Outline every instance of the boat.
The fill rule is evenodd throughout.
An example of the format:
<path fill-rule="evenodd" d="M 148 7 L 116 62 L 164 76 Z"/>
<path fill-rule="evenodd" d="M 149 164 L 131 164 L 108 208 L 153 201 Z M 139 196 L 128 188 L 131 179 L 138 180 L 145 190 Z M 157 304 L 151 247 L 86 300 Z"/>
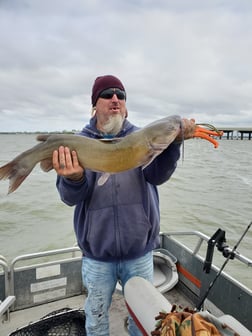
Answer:
<path fill-rule="evenodd" d="M 126 283 L 124 296 L 120 289 L 114 293 L 110 314 L 111 318 L 110 325 L 110 335 L 128 335 L 127 328 L 128 309 L 142 326 L 143 335 L 150 335 L 151 330 L 155 329 L 156 322 L 155 317 L 163 310 L 169 311 L 173 304 L 183 307 L 191 307 L 198 311 L 206 311 L 227 324 L 241 336 L 252 335 L 252 322 L 251 318 L 252 304 L 252 290 L 226 272 L 223 268 L 215 266 L 213 256 L 217 254 L 219 258 L 223 258 L 223 265 L 235 259 L 241 269 L 245 272 L 251 272 L 252 260 L 237 251 L 237 244 L 234 249 L 227 246 L 224 231 L 220 229 L 210 237 L 199 231 L 173 232 L 160 233 L 160 249 L 154 251 L 154 284 L 147 283 L 137 277 L 131 279 Z M 0 260 L 0 332 L 1 336 L 53 335 L 57 336 L 66 335 L 84 335 L 85 312 L 83 308 L 86 292 L 82 285 L 81 272 L 81 253 L 77 245 L 60 249 L 29 254 L 18 256 L 9 262 L 1 255 Z"/>

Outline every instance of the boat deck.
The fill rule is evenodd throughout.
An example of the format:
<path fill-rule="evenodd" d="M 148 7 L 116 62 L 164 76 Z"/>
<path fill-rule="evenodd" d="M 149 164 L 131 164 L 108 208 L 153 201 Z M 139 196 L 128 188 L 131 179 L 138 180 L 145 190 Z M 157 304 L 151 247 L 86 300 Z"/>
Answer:
<path fill-rule="evenodd" d="M 0 336 L 30 335 L 30 333 L 14 333 L 18 328 L 22 328 L 33 322 L 37 322 L 47 315 L 59 310 L 66 308 L 70 309 L 83 310 L 85 299 L 85 290 L 82 283 L 81 274 L 82 255 L 77 247 L 64 248 L 64 249 L 41 252 L 17 257 L 8 264 L 4 257 L 0 257 L 0 298 Z M 201 246 L 208 242 L 210 238 L 199 232 L 188 232 L 172 233 L 161 234 L 161 249 L 154 251 L 154 284 L 159 294 L 162 292 L 171 305 L 175 304 L 183 308 L 198 308 L 198 304 L 204 297 L 204 310 L 208 310 L 214 316 L 219 317 L 231 315 L 239 323 L 238 330 L 243 326 L 247 328 L 241 335 L 245 336 L 252 334 L 247 330 L 252 330 L 251 312 L 252 308 L 252 291 L 224 272 L 220 274 L 211 292 L 208 293 L 208 288 L 218 274 L 218 268 L 213 264 L 210 273 L 203 272 L 204 260 L 199 253 Z M 110 310 L 110 335 L 128 335 L 125 325 L 128 314 L 124 298 L 119 288 L 117 287 Z M 147 302 L 137 311 L 143 316 L 153 319 L 159 312 L 153 311 L 150 318 L 148 316 L 148 306 L 152 308 L 152 304 L 149 300 L 147 289 L 146 294 L 142 292 L 142 298 L 148 298 Z M 246 272 L 251 272 L 252 261 L 244 256 L 237 252 L 234 258 L 240 262 Z M 193 251 L 173 237 L 190 237 L 190 242 L 195 238 L 196 242 Z M 7 298 L 16 300 L 9 305 L 6 310 L 5 302 Z M 139 289 L 133 297 L 134 301 L 138 302 Z M 173 284 L 169 289 L 163 287 L 164 283 Z M 79 322 L 84 324 L 83 314 Z M 52 322 L 46 319 L 47 326 Z M 169 256 L 173 256 L 176 261 L 172 260 Z M 44 320 L 36 325 L 41 326 Z M 177 278 L 172 275 L 175 271 Z M 162 259 L 160 254 L 163 250 Z M 152 322 L 155 328 L 155 321 Z"/>
<path fill-rule="evenodd" d="M 27 325 L 31 322 L 35 322 L 51 312 L 64 308 L 78 309 L 82 309 L 85 301 L 85 294 L 79 295 L 69 298 L 55 301 L 30 308 L 24 309 L 17 311 L 11 312 L 10 321 L 4 321 L 0 326 L 1 336 L 6 336 L 10 334 L 19 328 L 23 327 Z M 128 315 L 128 311 L 125 304 L 124 299 L 122 294 L 116 291 L 113 296 L 112 304 L 110 310 L 110 332 L 111 336 L 120 335 L 124 336 L 129 335 L 125 329 L 125 322 Z M 172 303 L 178 303 L 185 307 L 192 304 L 185 297 L 185 296 L 176 289 L 178 288 L 174 288 L 165 294 L 165 297 Z"/>

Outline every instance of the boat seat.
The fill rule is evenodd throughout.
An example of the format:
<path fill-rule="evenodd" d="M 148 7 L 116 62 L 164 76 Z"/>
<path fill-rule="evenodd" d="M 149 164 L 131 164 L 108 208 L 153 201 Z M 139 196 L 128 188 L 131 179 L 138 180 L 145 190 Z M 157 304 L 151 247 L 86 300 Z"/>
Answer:
<path fill-rule="evenodd" d="M 8 309 L 12 306 L 15 301 L 15 296 L 9 296 L 5 298 L 4 301 L 0 301 L 0 317 L 8 311 Z"/>
<path fill-rule="evenodd" d="M 176 258 L 162 249 L 157 249 L 153 251 L 153 259 L 154 273 L 153 284 L 157 289 L 162 294 L 172 289 L 178 282 L 178 274 L 176 266 Z M 122 293 L 122 287 L 119 281 L 116 286 L 116 290 L 118 293 Z"/>
<path fill-rule="evenodd" d="M 171 303 L 150 283 L 146 280 L 142 278 L 138 277 L 134 277 L 129 279 L 125 286 L 125 299 L 127 307 L 130 313 L 140 329 L 144 335 L 150 335 L 153 330 L 155 330 L 156 323 L 155 316 L 161 311 L 170 312 L 172 307 Z M 249 330 L 231 315 L 223 315 L 217 318 L 222 324 L 226 324 L 236 332 L 240 336 L 248 336 L 252 334 Z"/>
<path fill-rule="evenodd" d="M 154 250 L 153 254 L 154 266 L 154 279 L 153 283 L 154 285 L 158 290 L 162 294 L 172 289 L 178 282 L 178 274 L 176 266 L 175 261 L 172 257 L 168 255 L 163 253 L 160 248 L 160 250 Z"/>
<path fill-rule="evenodd" d="M 252 333 L 244 326 L 237 320 L 232 316 L 230 315 L 222 315 L 222 316 L 218 318 L 221 322 L 226 324 L 231 328 L 237 332 L 240 336 L 247 336 L 252 335 Z"/>
<path fill-rule="evenodd" d="M 124 294 L 126 305 L 131 315 L 141 331 L 143 335 L 151 335 L 151 333 L 155 328 L 157 322 L 155 318 L 161 310 L 167 312 L 171 311 L 172 305 L 151 283 L 144 279 L 136 276 L 129 279 L 125 285 L 125 292 Z"/>

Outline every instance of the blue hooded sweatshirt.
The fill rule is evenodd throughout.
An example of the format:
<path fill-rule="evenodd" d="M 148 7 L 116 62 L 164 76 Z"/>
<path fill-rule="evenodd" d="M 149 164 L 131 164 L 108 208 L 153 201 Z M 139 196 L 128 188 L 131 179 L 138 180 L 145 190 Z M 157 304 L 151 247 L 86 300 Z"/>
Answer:
<path fill-rule="evenodd" d="M 62 201 L 70 206 L 75 206 L 74 217 L 74 227 L 78 244 L 85 256 L 102 261 L 112 261 L 127 260 L 137 258 L 154 249 L 159 247 L 160 216 L 157 186 L 167 181 L 175 171 L 180 154 L 180 144 L 174 142 L 165 150 L 148 166 L 144 170 L 140 167 L 135 169 L 111 175 L 104 185 L 98 186 L 97 182 L 101 174 L 86 169 L 84 179 L 80 181 L 73 181 L 58 175 L 56 184 Z M 86 127 L 81 131 L 80 135 L 95 138 L 104 138 L 96 128 L 96 120 L 94 116 Z M 123 137 L 138 129 L 126 119 L 120 132 L 116 137 Z"/>

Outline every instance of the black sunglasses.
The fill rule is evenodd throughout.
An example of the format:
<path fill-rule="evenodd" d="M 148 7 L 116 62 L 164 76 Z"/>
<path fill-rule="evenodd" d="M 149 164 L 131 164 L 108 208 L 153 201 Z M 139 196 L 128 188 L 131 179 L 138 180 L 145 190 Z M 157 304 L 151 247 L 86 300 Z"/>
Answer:
<path fill-rule="evenodd" d="M 125 91 L 115 88 L 110 88 L 105 90 L 100 93 L 99 98 L 107 99 L 111 99 L 113 96 L 115 94 L 119 100 L 123 100 L 126 99 L 126 95 Z"/>

